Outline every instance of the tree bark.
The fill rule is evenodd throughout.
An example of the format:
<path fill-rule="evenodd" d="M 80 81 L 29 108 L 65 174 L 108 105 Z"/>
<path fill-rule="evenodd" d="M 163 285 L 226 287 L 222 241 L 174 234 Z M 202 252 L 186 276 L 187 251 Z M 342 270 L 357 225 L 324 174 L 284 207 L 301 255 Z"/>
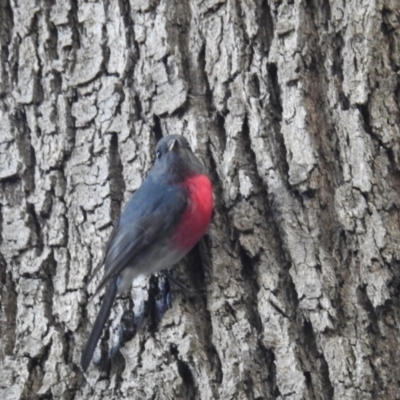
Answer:
<path fill-rule="evenodd" d="M 1 268 L 0 399 L 399 399 L 400 347 L 400 133 L 400 9 L 396 0 L 132 0 L 128 1 L 0 0 L 0 264 Z M 100 276 L 86 287 L 121 209 L 142 181 L 154 158 L 154 144 L 165 134 L 184 134 L 209 172 L 214 186 L 215 206 L 212 225 L 206 237 L 171 274 L 189 289 L 183 290 L 162 275 L 135 281 L 131 292 L 118 299 L 87 374 L 82 373 L 79 364 L 81 352 L 99 308 L 101 296 L 90 300 Z M 171 296 L 171 308 L 165 306 L 165 298 Z"/>

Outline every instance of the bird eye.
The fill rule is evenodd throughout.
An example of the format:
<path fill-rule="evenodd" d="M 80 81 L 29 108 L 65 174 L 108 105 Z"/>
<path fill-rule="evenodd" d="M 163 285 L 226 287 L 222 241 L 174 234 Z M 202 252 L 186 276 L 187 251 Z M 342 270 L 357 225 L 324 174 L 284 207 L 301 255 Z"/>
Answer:
<path fill-rule="evenodd" d="M 159 151 L 157 151 L 156 154 L 157 159 L 159 159 L 161 156 L 161 152 Z"/>

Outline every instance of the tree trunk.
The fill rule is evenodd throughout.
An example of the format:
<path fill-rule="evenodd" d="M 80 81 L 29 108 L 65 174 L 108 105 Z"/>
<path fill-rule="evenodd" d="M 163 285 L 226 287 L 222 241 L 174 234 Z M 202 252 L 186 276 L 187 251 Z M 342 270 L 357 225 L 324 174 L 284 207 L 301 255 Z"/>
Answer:
<path fill-rule="evenodd" d="M 132 0 L 128 1 L 0 0 L 0 262 L 1 268 L 0 399 L 399 399 L 400 347 L 400 145 L 400 9 L 397 0 Z M 183 290 L 162 275 L 135 281 L 131 292 L 118 299 L 87 374 L 79 366 L 81 352 L 99 308 L 101 295 L 90 300 L 101 274 L 86 287 L 122 207 L 139 186 L 153 161 L 155 142 L 165 134 L 184 134 L 209 172 L 214 186 L 215 206 L 212 225 L 204 240 L 170 274 L 188 288 Z M 171 298 L 171 308 L 165 306 L 166 296 Z"/>

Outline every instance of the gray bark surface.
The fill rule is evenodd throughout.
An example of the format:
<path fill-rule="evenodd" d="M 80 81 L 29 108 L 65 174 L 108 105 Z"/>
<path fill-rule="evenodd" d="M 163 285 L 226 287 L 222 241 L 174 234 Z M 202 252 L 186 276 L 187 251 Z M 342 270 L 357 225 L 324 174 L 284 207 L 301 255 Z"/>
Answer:
<path fill-rule="evenodd" d="M 400 8 L 397 0 L 115 0 L 0 0 L 0 399 L 396 399 L 400 398 L 400 197 Z M 132 291 L 116 301 L 103 338 L 86 375 L 79 369 L 80 354 L 99 308 L 101 296 L 89 302 L 100 276 L 85 288 L 123 205 L 140 185 L 153 160 L 155 143 L 164 134 L 184 134 L 209 171 L 214 185 L 215 209 L 210 231 L 184 262 L 171 273 L 189 288 L 185 291 L 172 285 L 172 307 L 159 316 L 165 282 L 163 275 L 135 281 Z"/>

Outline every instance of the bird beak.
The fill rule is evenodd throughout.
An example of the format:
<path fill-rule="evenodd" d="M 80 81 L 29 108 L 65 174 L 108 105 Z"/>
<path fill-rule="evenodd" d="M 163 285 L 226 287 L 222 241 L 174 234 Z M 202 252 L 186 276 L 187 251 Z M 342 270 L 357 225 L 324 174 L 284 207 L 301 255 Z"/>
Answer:
<path fill-rule="evenodd" d="M 180 146 L 179 141 L 176 139 L 174 139 L 170 145 L 169 148 L 169 152 L 177 152 L 179 150 Z"/>

